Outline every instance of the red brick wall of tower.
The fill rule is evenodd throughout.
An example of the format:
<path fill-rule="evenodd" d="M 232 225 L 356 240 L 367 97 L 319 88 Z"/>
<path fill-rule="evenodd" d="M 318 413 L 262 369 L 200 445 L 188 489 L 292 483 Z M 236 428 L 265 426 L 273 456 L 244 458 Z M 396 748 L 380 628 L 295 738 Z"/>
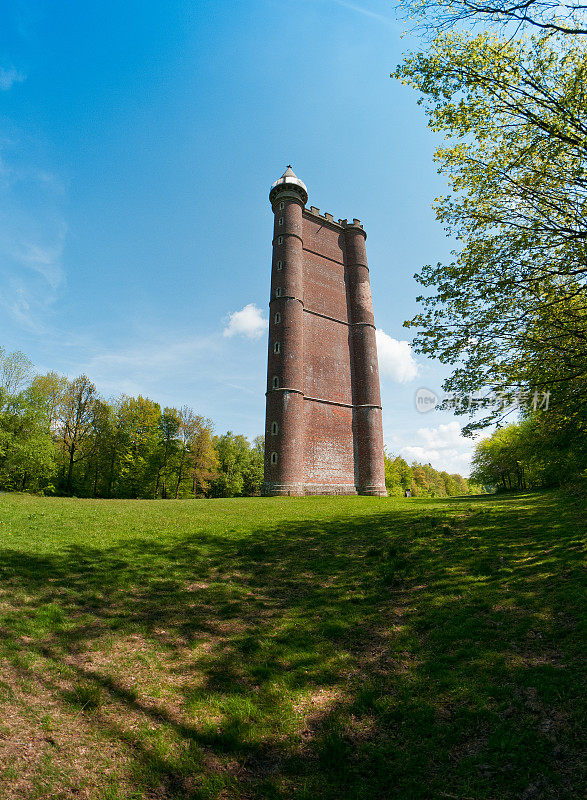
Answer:
<path fill-rule="evenodd" d="M 374 324 L 365 246 L 366 235 L 358 222 L 334 221 L 330 215 L 321 216 L 317 209 L 306 209 L 295 193 L 285 191 L 272 196 L 275 217 L 270 308 L 264 494 L 385 494 L 380 394 Z"/>

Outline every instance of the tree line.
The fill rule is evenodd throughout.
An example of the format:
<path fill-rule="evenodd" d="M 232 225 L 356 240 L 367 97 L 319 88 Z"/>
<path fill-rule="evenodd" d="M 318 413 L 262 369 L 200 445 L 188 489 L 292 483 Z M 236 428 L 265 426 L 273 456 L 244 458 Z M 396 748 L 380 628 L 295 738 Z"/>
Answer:
<path fill-rule="evenodd" d="M 212 422 L 185 406 L 181 408 L 163 407 L 146 397 L 121 396 L 110 401 L 101 397 L 92 381 L 86 375 L 70 380 L 54 372 L 36 376 L 27 358 L 20 352 L 8 354 L 0 348 L 0 489 L 107 498 L 182 498 L 242 496 L 260 493 L 263 477 L 263 438 L 258 436 L 251 444 L 244 436 L 229 432 L 215 436 Z"/>
<path fill-rule="evenodd" d="M 438 471 L 429 464 L 422 464 L 414 462 L 410 465 L 402 457 L 385 454 L 385 479 L 387 491 L 390 496 L 404 496 L 407 491 L 414 497 L 437 497 L 456 496 L 481 493 L 483 491 L 482 487 L 473 481 L 467 480 L 459 474 L 450 474 L 445 471 Z"/>
<path fill-rule="evenodd" d="M 33 491 L 53 494 L 103 498 L 155 498 L 165 499 L 252 496 L 261 493 L 263 478 L 264 444 L 262 435 L 251 441 L 230 431 L 216 436 L 211 420 L 197 414 L 189 407 L 163 407 L 147 397 L 122 396 L 108 400 L 100 396 L 93 382 L 85 374 L 72 380 L 53 372 L 36 376 L 28 359 L 20 352 L 9 354 L 0 348 L 0 491 Z M 471 490 L 464 477 L 434 470 L 430 465 L 409 464 L 401 458 L 385 455 L 386 485 L 391 496 L 403 496 L 407 490 L 414 496 L 443 496 L 465 494 Z"/>
<path fill-rule="evenodd" d="M 581 492 L 587 490 L 587 475 L 584 470 L 587 459 L 587 439 L 568 438 L 569 432 L 550 425 L 537 414 L 530 414 L 517 423 L 498 428 L 489 438 L 481 441 L 476 447 L 473 459 L 472 479 L 485 486 L 501 491 L 521 490 L 562 486 Z"/>

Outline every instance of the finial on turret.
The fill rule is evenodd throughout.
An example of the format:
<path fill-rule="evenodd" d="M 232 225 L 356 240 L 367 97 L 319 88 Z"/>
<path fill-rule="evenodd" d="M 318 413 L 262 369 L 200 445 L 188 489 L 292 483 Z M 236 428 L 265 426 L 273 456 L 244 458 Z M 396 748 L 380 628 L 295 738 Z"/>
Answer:
<path fill-rule="evenodd" d="M 288 165 L 282 176 L 272 184 L 269 197 L 272 203 L 277 195 L 287 191 L 296 195 L 302 199 L 304 206 L 307 201 L 308 197 L 307 189 L 305 185 L 295 174 L 291 165 Z"/>

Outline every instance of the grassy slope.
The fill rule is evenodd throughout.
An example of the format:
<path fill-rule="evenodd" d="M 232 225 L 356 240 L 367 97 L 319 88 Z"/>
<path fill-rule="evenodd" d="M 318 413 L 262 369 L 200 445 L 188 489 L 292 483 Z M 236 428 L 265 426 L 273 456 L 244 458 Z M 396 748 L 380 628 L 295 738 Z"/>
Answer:
<path fill-rule="evenodd" d="M 413 501 L 364 498 L 260 499 L 177 502 L 63 500 L 3 495 L 0 499 L 0 646 L 4 660 L 0 673 L 0 796 L 5 800 L 40 798 L 380 798 L 537 799 L 579 797 L 580 673 L 579 669 L 580 541 L 584 528 L 584 511 L 552 494 L 532 496 Z"/>

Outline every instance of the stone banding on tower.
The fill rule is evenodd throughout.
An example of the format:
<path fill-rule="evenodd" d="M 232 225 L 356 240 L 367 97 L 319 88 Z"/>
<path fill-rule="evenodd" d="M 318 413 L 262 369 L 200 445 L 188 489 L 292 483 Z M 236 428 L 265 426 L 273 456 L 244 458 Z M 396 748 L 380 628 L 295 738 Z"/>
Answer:
<path fill-rule="evenodd" d="M 266 409 L 264 495 L 345 494 L 385 495 L 381 406 L 374 320 L 365 245 L 366 234 L 359 220 L 335 222 L 331 214 L 321 215 L 316 207 L 306 208 L 307 189 L 290 168 L 272 186 L 269 195 L 274 217 Z"/>

